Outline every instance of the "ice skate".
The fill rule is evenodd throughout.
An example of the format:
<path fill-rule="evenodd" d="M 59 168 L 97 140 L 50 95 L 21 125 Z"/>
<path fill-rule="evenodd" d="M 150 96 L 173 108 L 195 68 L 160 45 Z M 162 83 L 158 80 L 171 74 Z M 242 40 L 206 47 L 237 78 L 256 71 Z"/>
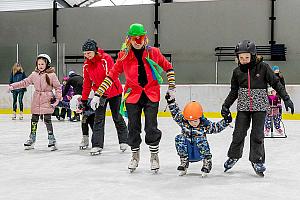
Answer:
<path fill-rule="evenodd" d="M 276 129 L 275 130 L 278 135 L 284 135 L 283 130 L 280 128 Z"/>
<path fill-rule="evenodd" d="M 129 145 L 125 143 L 121 143 L 120 146 L 120 150 L 123 152 L 125 152 L 128 146 Z"/>
<path fill-rule="evenodd" d="M 29 150 L 34 149 L 34 147 L 35 141 L 31 138 L 27 140 L 24 144 L 24 148 L 25 150 Z"/>
<path fill-rule="evenodd" d="M 224 164 L 224 168 L 225 168 L 224 172 L 228 171 L 230 169 L 235 165 L 238 160 L 239 159 L 229 158 L 228 159 Z"/>
<path fill-rule="evenodd" d="M 130 171 L 130 173 L 134 172 L 138 166 L 140 158 L 140 152 L 139 150 L 137 151 L 132 152 L 132 156 L 128 166 L 128 168 Z"/>
<path fill-rule="evenodd" d="M 13 112 L 12 119 L 12 120 L 16 120 L 16 112 Z"/>
<path fill-rule="evenodd" d="M 179 166 L 177 168 L 178 172 L 179 170 L 178 176 L 182 176 L 186 175 L 187 171 L 187 169 L 189 165 L 188 157 L 180 157 L 180 162 L 181 162 Z"/>
<path fill-rule="evenodd" d="M 93 147 L 90 151 L 90 155 L 93 156 L 98 155 L 102 152 L 102 148 L 98 147 Z"/>
<path fill-rule="evenodd" d="M 49 139 L 48 147 L 49 147 L 51 151 L 53 151 L 57 150 L 56 142 L 55 138 L 53 134 L 49 134 L 51 135 L 48 135 L 48 141 Z"/>
<path fill-rule="evenodd" d="M 266 137 L 269 136 L 270 132 L 270 130 L 271 129 L 267 128 L 264 130 L 264 134 Z"/>
<path fill-rule="evenodd" d="M 23 112 L 20 112 L 19 120 L 23 120 Z"/>
<path fill-rule="evenodd" d="M 151 170 L 155 173 L 157 173 L 159 170 L 160 166 L 159 164 L 159 160 L 158 153 L 151 153 L 150 161 L 151 165 Z"/>
<path fill-rule="evenodd" d="M 203 162 L 203 166 L 201 170 L 202 174 L 202 178 L 206 177 L 210 172 L 212 167 L 212 160 L 210 159 L 204 159 Z"/>
<path fill-rule="evenodd" d="M 83 135 L 81 142 L 79 145 L 79 149 L 82 150 L 84 150 L 88 148 L 89 144 L 89 136 L 87 135 Z"/>
<path fill-rule="evenodd" d="M 256 174 L 261 177 L 264 177 L 264 172 L 266 169 L 263 163 L 255 163 L 251 162 L 251 164 Z"/>

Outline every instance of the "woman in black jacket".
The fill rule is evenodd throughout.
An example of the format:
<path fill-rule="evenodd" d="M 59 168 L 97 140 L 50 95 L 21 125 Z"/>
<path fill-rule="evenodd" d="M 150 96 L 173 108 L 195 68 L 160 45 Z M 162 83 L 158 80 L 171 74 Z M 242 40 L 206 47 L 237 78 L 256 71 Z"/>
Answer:
<path fill-rule="evenodd" d="M 256 173 L 261 176 L 266 169 L 264 165 L 265 161 L 264 138 L 264 123 L 267 110 L 269 106 L 267 95 L 267 84 L 271 85 L 277 92 L 284 102 L 286 109 L 290 108 L 293 115 L 294 111 L 294 107 L 292 102 L 284 87 L 280 82 L 278 76 L 277 78 L 267 63 L 263 62 L 261 57 L 256 55 L 256 47 L 253 41 L 245 40 L 236 45 L 235 51 L 239 65 L 234 69 L 231 81 L 231 90 L 229 93 L 222 106 L 221 114 L 225 118 L 231 114 L 229 109 L 236 99 L 238 99 L 237 106 L 237 115 L 231 144 L 228 153 L 228 159 L 224 164 L 225 171 L 230 170 L 233 166 L 242 156 L 245 138 L 252 119 L 252 128 L 250 136 L 250 152 L 249 159 Z"/>
<path fill-rule="evenodd" d="M 23 99 L 24 93 L 26 90 L 26 88 L 21 88 L 19 89 L 13 90 L 11 91 L 13 95 L 13 114 L 12 119 L 14 120 L 16 119 L 17 101 L 18 99 L 19 103 L 20 114 L 19 119 L 22 120 L 23 118 Z M 12 71 L 10 77 L 10 84 L 21 81 L 22 80 L 26 78 L 26 76 L 22 67 L 20 63 L 15 63 L 12 67 Z"/>

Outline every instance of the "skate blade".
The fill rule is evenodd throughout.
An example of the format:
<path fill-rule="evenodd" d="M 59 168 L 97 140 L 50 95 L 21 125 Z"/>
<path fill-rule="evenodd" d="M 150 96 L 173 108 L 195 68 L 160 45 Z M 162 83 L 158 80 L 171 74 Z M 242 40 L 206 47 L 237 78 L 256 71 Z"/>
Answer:
<path fill-rule="evenodd" d="M 157 174 L 159 172 L 159 168 L 155 169 L 151 169 L 151 171 L 154 173 L 152 174 Z"/>
<path fill-rule="evenodd" d="M 226 172 L 230 169 L 232 168 L 225 168 L 224 172 Z"/>
<path fill-rule="evenodd" d="M 202 172 L 201 176 L 202 178 L 206 178 L 208 174 L 209 173 Z"/>
<path fill-rule="evenodd" d="M 178 176 L 185 176 L 187 172 L 188 171 L 180 171 L 178 174 Z"/>
<path fill-rule="evenodd" d="M 90 152 L 91 157 L 92 156 L 96 156 L 101 154 L 100 150 L 99 152 Z"/>
<path fill-rule="evenodd" d="M 136 169 L 137 168 L 128 168 L 130 173 L 133 173 Z"/>
<path fill-rule="evenodd" d="M 50 146 L 50 151 L 54 151 L 58 150 L 56 146 L 52 146 L 51 148 Z"/>
<path fill-rule="evenodd" d="M 128 149 L 120 149 L 122 153 L 123 152 L 124 152 Z"/>
<path fill-rule="evenodd" d="M 32 146 L 24 146 L 24 150 L 31 150 L 35 148 Z"/>
<path fill-rule="evenodd" d="M 89 147 L 87 146 L 79 146 L 79 149 L 81 150 L 85 150 Z"/>

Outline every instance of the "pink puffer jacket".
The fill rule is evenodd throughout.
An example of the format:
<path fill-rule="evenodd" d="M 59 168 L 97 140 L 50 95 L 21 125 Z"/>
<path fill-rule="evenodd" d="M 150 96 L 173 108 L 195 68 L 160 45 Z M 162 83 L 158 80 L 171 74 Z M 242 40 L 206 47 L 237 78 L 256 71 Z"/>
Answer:
<path fill-rule="evenodd" d="M 61 85 L 55 73 L 53 72 L 55 72 L 54 68 L 51 67 L 44 72 L 40 72 L 37 70 L 31 73 L 31 75 L 19 82 L 14 83 L 9 86 L 12 86 L 14 90 L 15 89 L 28 87 L 29 85 L 33 84 L 35 89 L 32 100 L 31 105 L 31 113 L 34 114 L 51 114 L 54 112 L 54 108 L 51 105 L 51 99 L 56 98 L 56 102 L 54 104 L 56 105 L 62 97 L 62 94 Z M 46 79 L 46 74 L 47 74 L 50 80 L 50 85 L 47 84 Z M 54 96 L 53 89 L 55 89 L 55 94 Z"/>

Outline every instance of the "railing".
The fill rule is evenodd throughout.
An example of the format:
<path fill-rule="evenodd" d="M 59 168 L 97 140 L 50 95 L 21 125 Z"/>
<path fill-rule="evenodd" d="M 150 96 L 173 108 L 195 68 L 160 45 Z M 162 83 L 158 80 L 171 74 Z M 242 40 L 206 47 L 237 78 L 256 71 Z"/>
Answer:
<path fill-rule="evenodd" d="M 256 46 L 257 51 L 257 55 L 265 56 L 267 56 L 263 58 L 266 60 L 277 61 L 286 61 L 286 57 L 287 49 L 284 44 L 273 44 L 275 45 L 260 46 Z M 215 73 L 215 82 L 217 85 L 218 81 L 218 62 L 223 61 L 234 61 L 236 57 L 235 52 L 235 47 L 231 46 L 224 46 L 222 47 L 220 46 L 215 48 L 215 55 L 217 59 L 216 58 L 215 68 L 216 72 Z"/>
<path fill-rule="evenodd" d="M 84 57 L 83 55 L 77 56 L 79 55 L 67 55 L 69 56 L 65 56 L 65 64 L 77 64 L 84 63 Z M 110 55 L 111 55 L 111 57 L 115 60 L 117 59 L 118 53 L 121 51 L 119 50 L 104 50 L 104 52 Z M 163 53 L 163 55 L 167 58 L 169 62 L 172 62 L 172 54 L 168 53 Z"/>

